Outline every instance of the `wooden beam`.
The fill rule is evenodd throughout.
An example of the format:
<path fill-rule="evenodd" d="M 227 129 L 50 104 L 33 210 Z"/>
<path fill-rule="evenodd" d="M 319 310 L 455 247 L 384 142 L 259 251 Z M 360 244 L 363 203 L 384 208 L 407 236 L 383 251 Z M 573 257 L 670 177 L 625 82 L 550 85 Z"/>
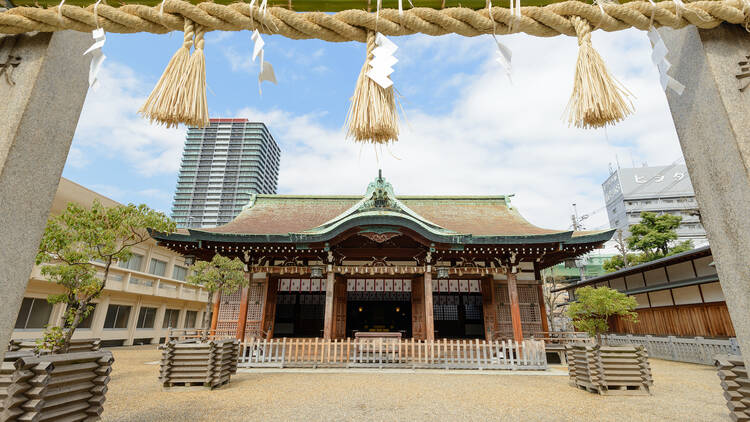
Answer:
<path fill-rule="evenodd" d="M 510 266 L 507 272 L 508 290 L 511 309 L 511 316 L 514 340 L 520 342 L 523 340 L 523 336 L 519 302 L 517 286 L 516 274 L 512 272 Z"/>
<path fill-rule="evenodd" d="M 431 266 L 428 265 L 424 274 L 424 304 L 425 326 L 425 336 L 426 340 L 431 341 L 435 340 L 433 309 L 433 291 L 431 271 Z"/>
<path fill-rule="evenodd" d="M 239 308 L 237 331 L 236 335 L 239 340 L 243 341 L 245 337 L 247 319 L 248 305 L 249 287 L 243 287 L 241 291 L 240 310 Z M 252 277 L 252 273 L 248 273 L 248 277 Z"/>
<path fill-rule="evenodd" d="M 335 322 L 334 315 L 334 305 L 335 293 L 334 289 L 336 277 L 334 272 L 331 270 L 329 265 L 329 270 L 327 275 L 324 322 L 324 339 L 328 340 L 333 339 Z"/>

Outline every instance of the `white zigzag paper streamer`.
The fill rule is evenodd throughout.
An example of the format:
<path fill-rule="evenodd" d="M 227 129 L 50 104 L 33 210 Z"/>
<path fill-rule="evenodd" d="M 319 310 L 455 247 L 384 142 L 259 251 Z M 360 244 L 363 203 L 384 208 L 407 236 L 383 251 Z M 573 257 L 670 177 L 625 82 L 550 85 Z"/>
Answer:
<path fill-rule="evenodd" d="M 102 64 L 106 57 L 102 52 L 102 48 L 106 40 L 105 32 L 102 28 L 98 28 L 92 31 L 92 35 L 95 42 L 82 54 L 85 55 L 91 53 L 92 55 L 89 72 L 89 87 L 94 87 L 98 82 L 97 76 L 100 70 Z"/>
<path fill-rule="evenodd" d="M 270 63 L 264 60 L 264 47 L 265 43 L 262 38 L 257 28 L 252 34 L 251 38 L 254 42 L 252 60 L 254 63 L 259 56 L 260 58 L 259 64 L 260 68 L 258 79 L 259 93 L 262 95 L 261 85 L 264 80 L 276 84 L 277 82 L 273 67 Z M 264 4 L 267 2 L 264 0 Z"/>
<path fill-rule="evenodd" d="M 491 0 L 487 0 L 488 13 L 493 23 L 493 38 L 498 48 L 496 61 L 503 67 L 510 82 L 512 83 L 512 51 L 505 45 L 499 41 L 495 33 L 495 23 L 494 18 L 492 15 L 492 5 Z M 518 12 L 520 17 L 520 0 L 518 0 Z M 511 2 L 511 8 L 513 9 L 513 5 Z M 514 9 L 513 13 L 515 13 Z"/>
<path fill-rule="evenodd" d="M 391 67 L 399 61 L 393 55 L 398 48 L 395 44 L 380 33 L 377 33 L 375 40 L 376 47 L 373 51 L 373 59 L 370 60 L 369 64 L 371 67 L 366 73 L 367 76 L 383 88 L 386 89 L 393 85 L 389 76 L 395 70 Z"/>
<path fill-rule="evenodd" d="M 648 36 L 652 44 L 653 49 L 652 56 L 652 60 L 659 70 L 660 76 L 660 82 L 662 87 L 665 91 L 669 88 L 680 96 L 684 92 L 685 86 L 675 79 L 668 75 L 667 71 L 671 68 L 671 64 L 666 58 L 668 50 L 663 40 L 657 30 L 652 25 L 648 32 Z"/>

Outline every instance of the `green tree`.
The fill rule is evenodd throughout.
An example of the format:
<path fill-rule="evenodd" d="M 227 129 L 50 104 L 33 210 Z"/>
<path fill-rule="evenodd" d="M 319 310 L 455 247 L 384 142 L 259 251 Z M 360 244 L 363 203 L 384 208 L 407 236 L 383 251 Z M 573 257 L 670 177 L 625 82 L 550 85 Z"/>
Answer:
<path fill-rule="evenodd" d="M 690 240 L 684 241 L 672 246 L 677 237 L 676 230 L 682 220 L 682 216 L 674 216 L 667 214 L 660 215 L 650 212 L 641 212 L 641 222 L 630 227 L 631 236 L 624 240 L 628 247 L 622 243 L 621 232 L 617 248 L 621 254 L 613 257 L 603 263 L 604 271 L 611 272 L 630 266 L 669 256 L 692 249 L 693 245 Z M 638 251 L 640 253 L 627 253 L 627 250 Z"/>
<path fill-rule="evenodd" d="M 53 304 L 62 303 L 67 304 L 63 327 L 48 327 L 42 346 L 56 353 L 66 353 L 74 331 L 93 309 L 92 300 L 100 295 L 106 284 L 111 266 L 115 262 L 128 260 L 131 255 L 131 248 L 149 239 L 147 228 L 171 234 L 175 229 L 175 223 L 162 213 L 153 210 L 144 205 L 120 205 L 113 207 L 105 207 L 96 199 L 89 209 L 71 202 L 62 213 L 49 219 L 41 240 L 36 260 L 37 265 L 43 264 L 41 271 L 47 278 L 63 287 L 64 293 L 49 296 L 48 301 Z M 102 278 L 97 276 L 98 268 L 104 266 Z"/>
<path fill-rule="evenodd" d="M 203 316 L 202 327 L 204 331 L 203 336 L 204 341 L 208 338 L 208 316 L 211 311 L 214 293 L 219 292 L 230 294 L 249 284 L 244 275 L 244 265 L 240 259 L 236 258 L 232 259 L 216 254 L 211 261 L 197 261 L 190 268 L 192 273 L 188 278 L 189 283 L 202 287 L 208 291 L 208 302 Z"/>
<path fill-rule="evenodd" d="M 570 304 L 568 308 L 568 315 L 577 329 L 586 332 L 593 337 L 601 344 L 601 334 L 609 331 L 608 319 L 612 316 L 620 316 L 632 322 L 638 322 L 638 315 L 634 311 L 637 305 L 636 300 L 616 290 L 605 287 L 594 288 L 589 285 L 575 290 L 576 301 Z"/>
<path fill-rule="evenodd" d="M 640 222 L 630 227 L 631 236 L 627 238 L 627 245 L 630 250 L 638 250 L 647 255 L 663 257 L 669 254 L 669 244 L 677 239 L 677 235 L 675 230 L 679 227 L 682 217 L 668 214 L 657 215 L 656 213 L 648 212 L 642 212 Z"/>

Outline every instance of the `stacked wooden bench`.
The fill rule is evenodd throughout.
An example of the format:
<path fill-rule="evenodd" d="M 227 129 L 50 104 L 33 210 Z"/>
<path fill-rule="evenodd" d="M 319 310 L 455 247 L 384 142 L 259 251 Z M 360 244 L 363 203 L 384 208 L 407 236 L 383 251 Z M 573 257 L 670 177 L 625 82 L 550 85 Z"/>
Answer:
<path fill-rule="evenodd" d="M 162 349 L 162 357 L 160 367 L 160 380 L 165 388 L 180 387 L 201 387 L 213 389 L 227 384 L 231 376 L 236 373 L 239 356 L 239 341 L 235 339 L 225 339 L 206 342 L 188 341 L 180 342 L 173 340 L 166 343 Z"/>
<path fill-rule="evenodd" d="M 750 421 L 750 380 L 742 356 L 738 355 L 720 355 L 715 357 L 715 363 L 727 403 L 730 413 L 730 417 L 735 421 Z"/>
<path fill-rule="evenodd" d="M 71 340 L 68 352 L 69 353 L 96 351 L 100 350 L 101 346 L 101 340 L 97 338 L 90 338 L 86 339 L 75 339 Z M 37 340 L 33 339 L 28 340 L 11 340 L 8 349 L 10 351 L 15 351 L 28 350 L 33 351 L 37 346 Z"/>
<path fill-rule="evenodd" d="M 64 354 L 35 356 L 29 351 L 7 352 L 0 371 L 0 421 L 76 420 L 98 420 L 102 412 L 113 359 L 110 351 L 81 352 Z"/>
<path fill-rule="evenodd" d="M 597 345 L 583 344 L 566 345 L 566 356 L 569 367 L 570 385 L 603 395 L 648 395 L 653 384 L 647 353 L 643 346 L 633 346 L 601 347 Z"/>

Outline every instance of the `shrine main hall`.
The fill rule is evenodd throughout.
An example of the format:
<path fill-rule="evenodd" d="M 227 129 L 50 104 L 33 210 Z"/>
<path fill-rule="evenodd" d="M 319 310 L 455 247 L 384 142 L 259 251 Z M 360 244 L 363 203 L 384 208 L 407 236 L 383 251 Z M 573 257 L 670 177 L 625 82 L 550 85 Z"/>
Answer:
<path fill-rule="evenodd" d="M 364 196 L 324 196 L 254 195 L 235 220 L 215 228 L 181 229 L 171 235 L 152 234 L 159 244 L 193 259 L 210 260 L 214 254 L 240 258 L 245 264 L 250 286 L 215 300 L 211 328 L 219 335 L 244 338 L 319 337 L 330 339 L 353 337 L 358 333 L 396 333 L 403 338 L 426 339 L 512 339 L 519 341 L 536 333 L 548 331 L 540 270 L 596 249 L 612 237 L 612 230 L 583 232 L 537 228 L 524 219 L 507 196 L 395 196 L 392 186 L 380 175 L 368 187 Z"/>

